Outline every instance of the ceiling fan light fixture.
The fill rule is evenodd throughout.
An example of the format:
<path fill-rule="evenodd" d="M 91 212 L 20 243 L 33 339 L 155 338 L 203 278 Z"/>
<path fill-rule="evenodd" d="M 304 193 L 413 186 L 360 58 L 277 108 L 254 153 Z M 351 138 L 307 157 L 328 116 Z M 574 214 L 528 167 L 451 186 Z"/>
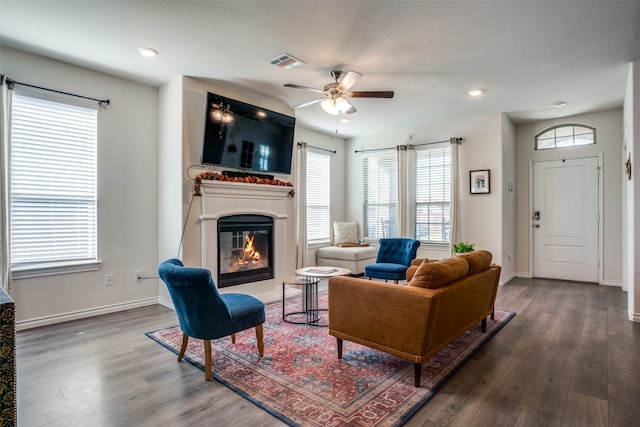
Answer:
<path fill-rule="evenodd" d="M 343 114 L 351 108 L 351 104 L 347 100 L 341 96 L 337 96 L 333 98 L 328 98 L 321 102 L 321 107 L 328 113 L 332 115 L 336 115 Z"/>

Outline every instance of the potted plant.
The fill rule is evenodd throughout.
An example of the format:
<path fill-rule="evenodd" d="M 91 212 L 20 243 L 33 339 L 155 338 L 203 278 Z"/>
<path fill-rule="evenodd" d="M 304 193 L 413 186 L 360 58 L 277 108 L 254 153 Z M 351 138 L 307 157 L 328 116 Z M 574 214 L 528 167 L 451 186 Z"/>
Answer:
<path fill-rule="evenodd" d="M 453 245 L 454 256 L 455 255 L 457 255 L 461 253 L 471 252 L 475 250 L 475 243 L 461 242 L 459 242 Z"/>

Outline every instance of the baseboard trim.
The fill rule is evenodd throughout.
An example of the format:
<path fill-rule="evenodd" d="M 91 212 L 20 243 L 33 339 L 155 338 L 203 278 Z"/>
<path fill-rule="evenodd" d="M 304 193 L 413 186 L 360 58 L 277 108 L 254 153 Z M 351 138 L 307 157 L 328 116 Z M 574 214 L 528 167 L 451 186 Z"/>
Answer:
<path fill-rule="evenodd" d="M 499 283 L 500 286 L 504 286 L 505 285 L 515 277 L 515 273 L 511 273 L 501 278 L 500 282 Z"/>
<path fill-rule="evenodd" d="M 158 303 L 163 306 L 164 306 L 173 310 L 175 310 L 175 309 L 171 300 L 163 297 L 158 297 Z"/>
<path fill-rule="evenodd" d="M 604 280 L 598 284 L 601 284 L 599 285 L 608 286 L 618 287 L 622 288 L 623 284 L 621 281 L 614 281 L 608 280 Z"/>
<path fill-rule="evenodd" d="M 531 273 L 527 272 L 516 272 L 513 274 L 514 276 L 515 277 L 530 279 L 534 277 L 533 276 Z"/>
<path fill-rule="evenodd" d="M 74 320 L 80 319 L 132 309 L 161 303 L 158 297 L 154 297 L 144 299 L 115 304 L 70 312 L 21 321 L 16 321 L 16 331 L 24 330 Z"/>

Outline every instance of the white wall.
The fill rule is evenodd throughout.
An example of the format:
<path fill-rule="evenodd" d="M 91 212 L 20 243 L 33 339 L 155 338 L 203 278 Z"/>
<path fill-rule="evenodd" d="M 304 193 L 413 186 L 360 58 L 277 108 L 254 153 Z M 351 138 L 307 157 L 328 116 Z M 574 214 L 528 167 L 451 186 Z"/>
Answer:
<path fill-rule="evenodd" d="M 362 169 L 362 155 L 354 152 L 356 150 L 392 147 L 409 143 L 416 145 L 424 143 L 448 140 L 452 137 L 463 137 L 460 152 L 460 168 L 461 198 L 459 234 L 459 240 L 474 242 L 477 248 L 485 248 L 491 251 L 497 264 L 502 264 L 502 219 L 503 215 L 502 202 L 503 183 L 502 164 L 502 114 L 489 114 L 463 118 L 428 126 L 417 126 L 391 132 L 348 139 L 348 151 L 346 179 L 349 183 L 347 197 L 347 216 L 351 219 L 363 223 L 362 200 L 363 196 Z M 490 194 L 471 195 L 469 185 L 469 170 L 490 169 Z M 440 258 L 449 256 L 449 251 L 421 246 L 418 252 L 418 257 Z"/>
<path fill-rule="evenodd" d="M 548 160 L 603 154 L 604 208 L 603 216 L 604 238 L 603 284 L 622 286 L 622 195 L 621 186 L 622 164 L 620 160 L 623 135 L 623 122 L 622 109 L 608 111 L 586 114 L 521 125 L 516 127 L 516 192 L 517 196 L 516 219 L 516 270 L 518 275 L 530 277 L 530 223 L 531 211 L 529 205 L 529 176 L 530 160 Z M 566 123 L 574 123 L 585 124 L 596 128 L 596 144 L 592 145 L 562 149 L 534 151 L 534 138 L 537 133 L 552 126 Z"/>
<path fill-rule="evenodd" d="M 516 232 L 516 200 L 517 196 L 515 190 L 516 162 L 516 150 L 515 125 L 503 114 L 502 119 L 502 223 L 502 281 L 506 282 L 514 276 L 515 270 Z M 511 190 L 509 186 L 511 182 Z"/>
<path fill-rule="evenodd" d="M 347 149 L 347 145 L 344 139 L 334 136 L 325 134 L 298 126 L 296 129 L 296 142 L 306 142 L 308 145 L 328 150 L 332 150 L 336 153 L 331 154 L 330 167 L 330 171 L 326 171 L 330 176 L 330 225 L 335 221 L 350 221 L 354 219 L 348 217 L 346 211 L 346 188 L 350 185 L 345 177 L 346 167 Z M 309 247 L 308 257 L 309 265 L 315 265 L 315 259 L 316 246 Z M 360 238 L 363 232 L 359 229 Z"/>
<path fill-rule="evenodd" d="M 633 123 L 640 123 L 640 60 L 631 64 L 629 72 L 624 105 L 624 143 L 622 161 L 628 160 L 631 153 L 632 171 L 632 179 L 623 178 L 624 204 L 624 233 L 625 239 L 623 243 L 624 247 L 624 287 L 628 292 L 628 315 L 630 320 L 640 322 L 640 190 L 640 181 L 637 177 L 640 163 L 640 135 Z"/>
<path fill-rule="evenodd" d="M 109 106 L 100 110 L 98 121 L 98 255 L 103 262 L 99 271 L 14 280 L 11 294 L 16 302 L 17 327 L 22 328 L 72 319 L 156 302 L 158 290 L 157 280 L 145 280 L 135 283 L 135 271 L 142 270 L 146 276 L 156 276 L 158 249 L 158 89 L 152 87 L 0 46 L 0 71 L 17 81 L 111 101 Z M 115 285 L 106 287 L 104 274 L 113 274 Z"/>
<path fill-rule="evenodd" d="M 183 196 L 182 164 L 183 152 L 182 142 L 183 92 L 183 77 L 179 76 L 168 82 L 159 89 L 159 168 L 158 185 L 160 190 L 158 196 L 158 258 L 160 262 L 170 258 L 182 258 L 180 243 L 182 230 L 184 197 Z M 163 282 L 158 279 L 158 292 L 161 303 L 171 306 L 169 294 Z"/>

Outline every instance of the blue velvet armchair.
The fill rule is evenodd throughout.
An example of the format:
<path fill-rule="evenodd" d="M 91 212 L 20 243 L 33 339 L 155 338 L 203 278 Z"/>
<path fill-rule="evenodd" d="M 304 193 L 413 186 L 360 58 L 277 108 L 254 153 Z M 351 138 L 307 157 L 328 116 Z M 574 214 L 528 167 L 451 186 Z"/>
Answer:
<path fill-rule="evenodd" d="M 211 378 L 212 361 L 210 340 L 230 336 L 233 344 L 235 342 L 235 333 L 255 327 L 259 355 L 262 357 L 264 352 L 263 333 L 263 324 L 265 320 L 265 307 L 261 301 L 249 295 L 233 293 L 219 294 L 208 269 L 184 267 L 182 262 L 177 259 L 170 259 L 161 263 L 158 269 L 160 278 L 165 282 L 172 300 L 183 336 L 181 349 L 177 361 L 182 361 L 187 345 L 189 337 L 200 339 L 204 340 L 205 358 L 205 378 L 208 382 Z"/>
<path fill-rule="evenodd" d="M 420 245 L 420 241 L 407 238 L 383 238 L 379 240 L 379 247 L 376 262 L 365 266 L 365 271 L 364 275 L 370 279 L 375 278 L 377 279 L 392 280 L 397 284 L 399 280 L 405 279 L 407 270 L 410 265 L 412 260 L 416 258 L 417 249 Z"/>

